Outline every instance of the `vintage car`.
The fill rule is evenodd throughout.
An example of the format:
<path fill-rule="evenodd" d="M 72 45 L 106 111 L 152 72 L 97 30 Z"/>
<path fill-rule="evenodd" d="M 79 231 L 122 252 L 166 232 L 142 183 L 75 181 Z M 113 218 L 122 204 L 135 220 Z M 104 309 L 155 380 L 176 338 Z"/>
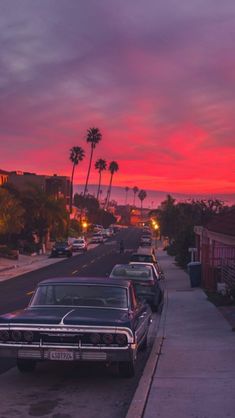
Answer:
<path fill-rule="evenodd" d="M 66 277 L 49 279 L 39 283 L 28 307 L 22 310 L 0 316 L 0 356 L 16 359 L 19 371 L 24 372 L 33 371 L 37 362 L 44 361 L 98 361 L 107 364 L 114 363 L 118 365 L 119 374 L 124 377 L 130 377 L 134 375 L 138 349 L 146 347 L 148 331 L 151 320 L 151 311 L 148 305 L 137 300 L 134 288 L 131 281 L 114 279 Z"/>

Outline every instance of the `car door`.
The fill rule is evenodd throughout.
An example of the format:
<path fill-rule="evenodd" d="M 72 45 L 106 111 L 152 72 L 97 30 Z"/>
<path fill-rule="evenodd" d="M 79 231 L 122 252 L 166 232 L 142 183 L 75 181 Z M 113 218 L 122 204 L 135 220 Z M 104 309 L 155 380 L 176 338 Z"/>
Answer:
<path fill-rule="evenodd" d="M 132 303 L 133 319 L 135 338 L 137 346 L 137 348 L 140 346 L 146 335 L 147 334 L 151 318 L 151 312 L 149 307 L 150 306 L 137 299 L 134 289 L 132 286 L 131 290 L 132 296 L 131 294 Z"/>

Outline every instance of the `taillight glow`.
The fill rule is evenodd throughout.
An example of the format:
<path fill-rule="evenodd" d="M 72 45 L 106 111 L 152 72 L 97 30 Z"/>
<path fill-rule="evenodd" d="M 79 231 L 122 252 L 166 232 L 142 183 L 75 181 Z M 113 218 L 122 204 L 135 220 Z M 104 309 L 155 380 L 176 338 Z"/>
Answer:
<path fill-rule="evenodd" d="M 0 340 L 5 341 L 9 340 L 9 338 L 10 336 L 8 331 L 6 330 L 1 330 L 0 333 Z"/>
<path fill-rule="evenodd" d="M 121 346 L 125 346 L 127 343 L 127 338 L 125 334 L 116 334 L 115 339 L 117 344 Z"/>
<path fill-rule="evenodd" d="M 103 337 L 103 342 L 108 345 L 112 344 L 114 339 L 112 334 L 104 334 Z"/>
<path fill-rule="evenodd" d="M 91 333 L 90 336 L 90 340 L 92 344 L 99 344 L 101 340 L 100 334 L 96 333 Z"/>
<path fill-rule="evenodd" d="M 17 330 L 13 330 L 11 334 L 12 339 L 17 342 L 19 342 L 21 339 L 22 335 L 21 331 Z"/>

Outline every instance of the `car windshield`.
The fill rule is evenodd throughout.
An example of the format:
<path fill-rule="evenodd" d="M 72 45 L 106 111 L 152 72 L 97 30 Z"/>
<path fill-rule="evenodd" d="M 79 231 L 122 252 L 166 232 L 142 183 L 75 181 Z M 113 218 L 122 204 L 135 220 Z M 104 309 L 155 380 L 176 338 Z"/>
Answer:
<path fill-rule="evenodd" d="M 74 240 L 73 244 L 83 244 L 84 242 L 84 240 L 82 239 L 78 239 L 80 240 Z"/>
<path fill-rule="evenodd" d="M 46 284 L 38 287 L 30 305 L 31 307 L 52 306 L 62 306 L 91 307 L 124 308 L 128 308 L 128 303 L 127 288 L 115 286 L 76 284 Z"/>
<path fill-rule="evenodd" d="M 149 280 L 151 277 L 151 270 L 147 268 L 140 269 L 136 269 L 132 268 L 130 269 L 119 266 L 121 267 L 115 267 L 112 273 L 112 277 L 122 277 L 138 280 Z"/>

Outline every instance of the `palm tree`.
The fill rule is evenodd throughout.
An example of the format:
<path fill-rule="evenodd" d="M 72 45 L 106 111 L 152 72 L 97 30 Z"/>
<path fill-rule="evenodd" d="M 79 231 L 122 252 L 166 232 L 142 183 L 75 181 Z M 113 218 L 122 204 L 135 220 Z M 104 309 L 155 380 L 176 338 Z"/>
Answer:
<path fill-rule="evenodd" d="M 109 165 L 109 170 L 111 174 L 110 179 L 109 187 L 108 188 L 106 200 L 105 207 L 107 208 L 108 206 L 111 194 L 112 182 L 114 173 L 118 171 L 119 169 L 118 163 L 115 161 L 111 161 Z"/>
<path fill-rule="evenodd" d="M 143 200 L 146 198 L 147 194 L 143 189 L 139 191 L 138 196 L 141 202 L 141 217 L 142 219 L 142 214 L 143 206 L 142 208 L 143 204 Z"/>
<path fill-rule="evenodd" d="M 134 188 L 133 186 L 133 190 L 132 188 L 134 195 L 133 202 L 133 206 L 135 206 L 136 195 L 139 190 L 139 189 L 136 185 Z"/>
<path fill-rule="evenodd" d="M 128 192 L 130 188 L 127 186 L 125 188 L 126 195 L 125 198 L 125 205 L 127 205 L 127 200 Z"/>
<path fill-rule="evenodd" d="M 75 166 L 78 165 L 79 161 L 82 161 L 84 158 L 85 154 L 84 150 L 80 147 L 79 146 L 75 146 L 70 149 L 70 159 L 73 164 L 72 171 L 71 179 L 70 196 L 70 213 L 72 213 L 72 209 L 73 193 L 73 180 L 74 176 Z"/>
<path fill-rule="evenodd" d="M 102 171 L 106 170 L 107 166 L 107 162 L 106 161 L 102 159 L 98 159 L 95 164 L 95 169 L 97 169 L 99 173 L 99 180 L 97 192 L 97 200 L 99 200 L 100 191 L 101 183 L 101 177 Z"/>
<path fill-rule="evenodd" d="M 84 194 L 84 197 L 87 192 L 87 187 L 90 173 L 92 160 L 93 156 L 93 153 L 96 146 L 102 138 L 102 135 L 98 128 L 94 128 L 94 127 L 87 130 L 87 136 L 86 141 L 91 144 L 91 149 L 89 165 L 87 175 L 83 196 Z"/>

